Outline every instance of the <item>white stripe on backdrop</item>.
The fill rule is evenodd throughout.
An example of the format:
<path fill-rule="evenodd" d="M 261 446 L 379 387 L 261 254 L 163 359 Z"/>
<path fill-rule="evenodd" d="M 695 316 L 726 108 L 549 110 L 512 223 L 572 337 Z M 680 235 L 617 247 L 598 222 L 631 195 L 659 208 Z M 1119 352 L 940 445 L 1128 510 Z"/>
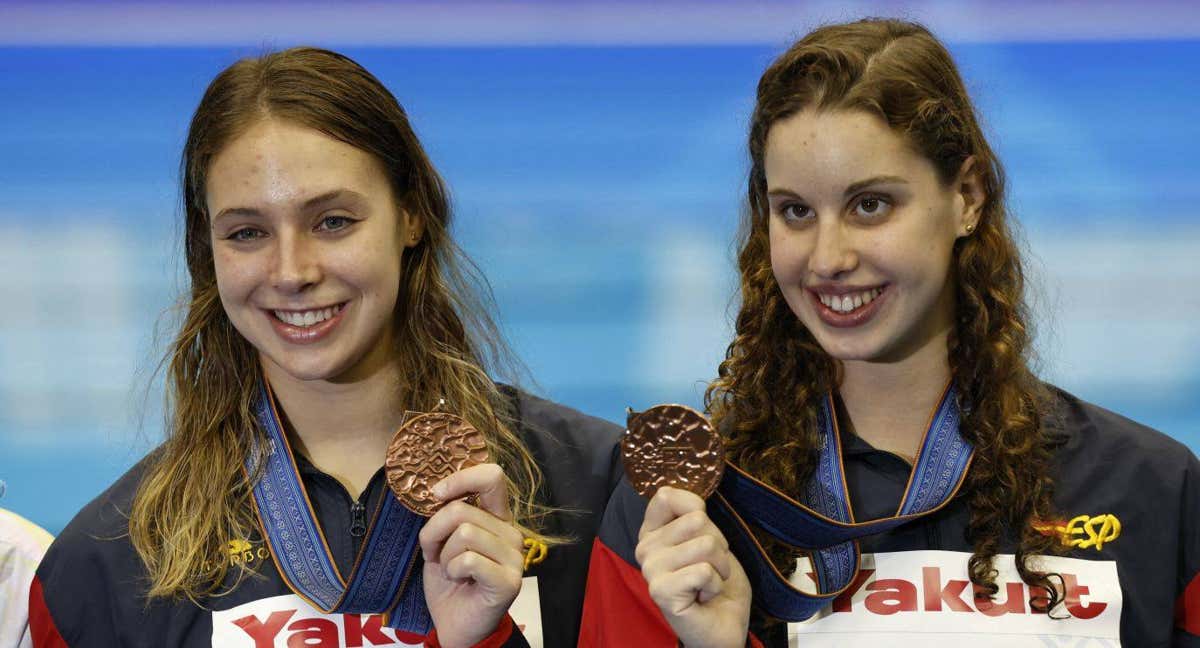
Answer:
<path fill-rule="evenodd" d="M 0 4 L 0 46 L 170 46 L 271 45 L 314 42 L 327 45 L 410 46 L 580 45 L 783 44 L 800 31 L 820 23 L 873 15 L 901 16 L 925 22 L 946 41 L 959 42 L 1190 39 L 1200 37 L 1200 11 L 1194 1 L 1079 1 L 947 2 L 932 0 L 916 2 L 857 1 L 661 2 L 598 1 L 440 2 L 205 2 L 176 0 L 169 2 L 21 2 Z"/>

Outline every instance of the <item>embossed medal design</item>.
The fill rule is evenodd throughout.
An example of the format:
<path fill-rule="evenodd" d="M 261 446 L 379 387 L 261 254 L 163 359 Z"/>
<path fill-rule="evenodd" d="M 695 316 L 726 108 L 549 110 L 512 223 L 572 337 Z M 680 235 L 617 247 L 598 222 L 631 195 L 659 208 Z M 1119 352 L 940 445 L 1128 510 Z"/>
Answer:
<path fill-rule="evenodd" d="M 477 429 L 460 417 L 448 413 L 434 412 L 418 414 L 406 420 L 394 436 L 388 447 L 385 466 L 388 485 L 405 507 L 421 516 L 430 516 L 446 503 L 434 497 L 429 489 L 440 480 L 457 471 L 490 461 L 484 437 Z"/>
<path fill-rule="evenodd" d="M 651 498 L 660 487 L 669 486 L 687 490 L 705 499 L 715 490 L 723 474 L 724 456 L 721 440 L 706 417 L 693 409 L 680 405 L 658 405 L 640 413 L 630 411 L 621 445 L 626 475 L 634 489 L 646 498 Z"/>

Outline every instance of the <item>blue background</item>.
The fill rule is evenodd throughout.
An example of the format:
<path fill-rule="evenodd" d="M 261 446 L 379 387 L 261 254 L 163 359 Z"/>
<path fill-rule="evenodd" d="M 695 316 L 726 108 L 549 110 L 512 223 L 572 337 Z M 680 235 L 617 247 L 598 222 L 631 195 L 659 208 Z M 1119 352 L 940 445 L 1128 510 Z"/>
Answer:
<path fill-rule="evenodd" d="M 456 198 L 457 236 L 492 283 L 507 336 L 537 381 L 534 390 L 598 416 L 620 421 L 624 407 L 676 400 L 696 404 L 727 343 L 734 283 L 731 245 L 747 171 L 743 140 L 757 77 L 781 46 L 339 47 L 381 78 L 399 98 Z M 207 82 L 226 64 L 259 48 L 45 47 L 0 47 L 0 345 L 0 476 L 8 485 L 0 503 L 57 533 L 77 510 L 141 456 L 162 435 L 157 363 L 173 329 L 173 302 L 186 282 L 178 252 L 176 168 L 188 120 Z M 1200 448 L 1200 262 L 1200 172 L 1197 167 L 1200 40 L 1159 41 L 950 43 L 1008 172 L 1013 206 L 1029 247 L 1041 373 L 1066 388 Z"/>

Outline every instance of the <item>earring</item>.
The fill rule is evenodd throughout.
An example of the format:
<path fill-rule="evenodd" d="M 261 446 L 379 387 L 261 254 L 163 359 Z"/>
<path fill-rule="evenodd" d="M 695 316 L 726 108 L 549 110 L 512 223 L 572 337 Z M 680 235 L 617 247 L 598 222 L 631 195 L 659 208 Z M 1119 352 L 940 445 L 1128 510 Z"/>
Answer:
<path fill-rule="evenodd" d="M 975 225 L 973 224 L 967 224 L 965 228 L 965 230 L 968 235 L 972 234 L 975 229 Z"/>

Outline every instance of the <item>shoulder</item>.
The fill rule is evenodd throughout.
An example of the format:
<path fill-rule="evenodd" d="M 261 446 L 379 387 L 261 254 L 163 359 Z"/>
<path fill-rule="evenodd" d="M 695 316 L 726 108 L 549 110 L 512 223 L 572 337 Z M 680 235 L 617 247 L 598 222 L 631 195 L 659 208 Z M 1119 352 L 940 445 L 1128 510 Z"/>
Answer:
<path fill-rule="evenodd" d="M 128 518 L 134 494 L 155 453 L 151 453 L 122 476 L 106 490 L 81 509 L 51 545 L 37 570 L 37 577 L 46 607 L 64 638 L 81 637 L 84 630 L 103 620 L 102 602 L 108 601 L 111 606 L 122 600 L 136 606 L 141 598 L 130 593 L 144 585 L 144 568 L 128 537 Z"/>
<path fill-rule="evenodd" d="M 1114 514 L 1120 519 L 1126 535 L 1137 536 L 1139 528 L 1151 535 L 1136 542 L 1144 549 L 1170 537 L 1174 543 L 1194 522 L 1194 511 L 1200 500 L 1200 462 L 1187 446 L 1163 433 L 1076 397 L 1058 388 L 1051 387 L 1052 408 L 1046 419 L 1047 430 L 1062 437 L 1052 466 L 1056 503 L 1067 516 Z M 1164 545 L 1157 550 L 1172 551 L 1171 545 Z"/>
<path fill-rule="evenodd" d="M 1055 501 L 1062 516 L 1060 521 L 1064 542 L 1072 547 L 1071 557 L 1114 562 L 1123 598 L 1122 635 L 1147 637 L 1166 631 L 1175 623 L 1191 623 L 1200 629 L 1200 611 L 1188 608 L 1190 598 L 1182 594 L 1200 571 L 1200 537 L 1195 512 L 1200 506 L 1200 462 L 1188 447 L 1167 435 L 1054 387 L 1050 387 L 1052 405 L 1047 420 L 1047 429 L 1060 431 L 1063 440 L 1055 466 Z"/>
<path fill-rule="evenodd" d="M 508 386 L 501 386 L 502 391 L 512 398 L 516 406 L 519 432 L 551 479 L 564 468 L 573 472 L 580 472 L 610 481 L 608 491 L 615 484 L 614 480 L 618 442 L 623 429 L 612 422 L 585 414 L 577 410 Z"/>
<path fill-rule="evenodd" d="M 105 490 L 80 510 L 56 539 L 50 549 L 48 556 L 58 557 L 64 554 L 72 554 L 103 543 L 106 539 L 123 537 L 127 534 L 129 514 L 134 496 L 143 477 L 157 455 L 153 451 L 137 463 Z"/>
<path fill-rule="evenodd" d="M 615 424 L 503 384 L 500 389 L 515 402 L 519 432 L 545 475 L 545 488 L 551 506 L 586 511 L 597 520 L 607 498 L 619 478 L 618 443 L 622 429 Z M 592 529 L 587 535 L 594 535 L 594 524 Z"/>
<path fill-rule="evenodd" d="M 615 443 L 623 428 L 613 423 L 603 419 L 585 414 L 575 409 L 537 396 L 513 387 L 502 385 L 501 390 L 510 396 L 516 404 L 522 429 L 536 437 L 545 437 L 555 441 L 568 443 L 578 446 L 610 446 Z"/>
<path fill-rule="evenodd" d="M 1046 423 L 1048 429 L 1061 434 L 1063 441 L 1058 455 L 1065 461 L 1111 466 L 1121 465 L 1140 470 L 1150 470 L 1162 476 L 1174 475 L 1182 477 L 1184 472 L 1196 470 L 1196 457 L 1187 446 L 1166 434 L 1097 405 L 1083 400 L 1072 394 L 1049 384 L 1050 403 Z"/>

